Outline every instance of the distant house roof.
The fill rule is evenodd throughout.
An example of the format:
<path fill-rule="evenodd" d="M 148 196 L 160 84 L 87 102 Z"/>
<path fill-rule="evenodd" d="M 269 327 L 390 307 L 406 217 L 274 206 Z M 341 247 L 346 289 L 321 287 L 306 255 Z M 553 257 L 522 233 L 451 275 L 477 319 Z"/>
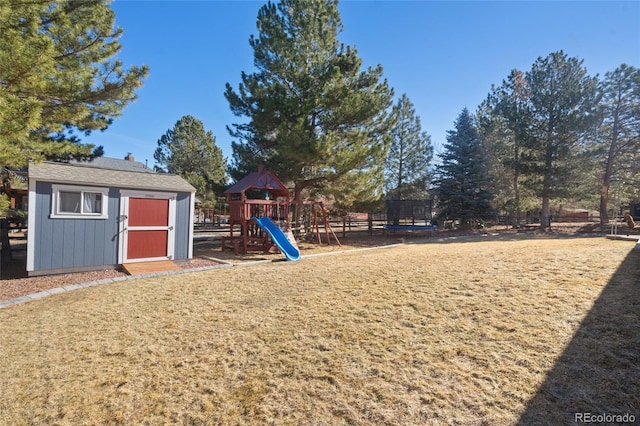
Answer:
<path fill-rule="evenodd" d="M 253 172 L 246 176 L 228 189 L 223 193 L 228 194 L 240 193 L 243 194 L 249 189 L 264 190 L 268 190 L 277 197 L 279 196 L 290 197 L 290 192 L 282 182 L 271 172 L 260 167 L 257 172 Z"/>
<path fill-rule="evenodd" d="M 0 167 L 0 175 L 2 179 L 2 190 L 14 189 L 12 190 L 21 189 L 26 189 L 27 185 L 28 177 L 26 169 L 16 169 L 4 167 Z M 12 187 L 12 184 L 18 182 L 18 187 Z M 10 182 L 13 178 L 14 182 Z"/>
<path fill-rule="evenodd" d="M 73 160 L 69 162 L 69 164 L 84 165 L 100 168 L 115 170 L 144 172 L 149 173 L 154 173 L 154 171 L 141 162 L 125 159 L 120 159 L 104 157 L 97 157 L 90 161 L 81 161 Z"/>
<path fill-rule="evenodd" d="M 171 174 L 155 173 L 146 168 L 133 165 L 128 165 L 123 163 L 136 163 L 132 161 L 102 158 L 100 161 L 73 163 L 45 162 L 38 164 L 29 164 L 29 178 L 48 182 L 98 186 L 105 187 L 117 187 L 131 189 L 139 189 L 165 191 L 195 192 L 195 188 L 180 176 Z M 112 168 L 106 167 L 111 164 Z"/>

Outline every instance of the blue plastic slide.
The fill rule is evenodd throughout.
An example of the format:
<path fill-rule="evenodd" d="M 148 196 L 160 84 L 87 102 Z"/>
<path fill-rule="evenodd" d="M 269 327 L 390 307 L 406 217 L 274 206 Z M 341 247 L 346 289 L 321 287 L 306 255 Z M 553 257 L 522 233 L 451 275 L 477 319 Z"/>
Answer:
<path fill-rule="evenodd" d="M 257 222 L 260 227 L 268 233 L 275 244 L 285 256 L 287 260 L 300 260 L 300 255 L 299 250 L 293 245 L 279 227 L 272 222 L 268 217 L 257 218 L 253 217 L 252 219 Z"/>

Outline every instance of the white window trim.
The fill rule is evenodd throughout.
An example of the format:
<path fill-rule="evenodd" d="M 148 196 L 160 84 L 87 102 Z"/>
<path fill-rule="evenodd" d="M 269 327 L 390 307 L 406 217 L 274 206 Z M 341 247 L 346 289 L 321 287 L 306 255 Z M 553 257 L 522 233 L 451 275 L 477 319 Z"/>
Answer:
<path fill-rule="evenodd" d="M 93 187 L 52 184 L 51 209 L 50 218 L 59 219 L 108 219 L 108 196 L 109 188 L 99 187 Z M 96 213 L 70 213 L 66 212 L 62 213 L 58 212 L 59 204 L 59 194 L 61 191 L 88 193 L 102 193 L 102 212 L 98 214 Z M 82 200 L 84 200 L 84 195 L 82 195 Z"/>

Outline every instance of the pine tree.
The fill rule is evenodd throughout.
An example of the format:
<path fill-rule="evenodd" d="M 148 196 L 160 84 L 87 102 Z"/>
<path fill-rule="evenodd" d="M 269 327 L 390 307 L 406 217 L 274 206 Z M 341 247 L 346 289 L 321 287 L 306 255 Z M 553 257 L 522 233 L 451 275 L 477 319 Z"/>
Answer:
<path fill-rule="evenodd" d="M 640 70 L 634 67 L 623 64 L 611 72 L 607 72 L 599 85 L 599 90 L 602 96 L 600 104 L 601 115 L 603 119 L 599 134 L 596 153 L 601 166 L 597 169 L 600 174 L 599 179 L 601 183 L 600 200 L 600 220 L 602 225 L 608 223 L 608 216 L 609 192 L 613 179 L 617 180 L 618 186 L 635 187 L 640 186 L 640 109 Z"/>
<path fill-rule="evenodd" d="M 206 198 L 208 193 L 213 192 L 215 188 L 225 183 L 226 179 L 226 163 L 220 148 L 216 146 L 216 141 L 212 131 L 205 131 L 203 123 L 192 116 L 188 115 L 178 120 L 172 129 L 168 130 L 157 142 L 158 146 L 154 154 L 154 158 L 157 163 L 156 170 L 180 175 L 195 187 L 199 197 Z"/>
<path fill-rule="evenodd" d="M 23 167 L 31 160 L 37 161 L 47 158 L 80 158 L 101 155 L 102 148 L 81 144 L 80 137 L 93 131 L 106 129 L 128 103 L 135 99 L 134 90 L 140 86 L 148 71 L 147 67 L 132 67 L 126 72 L 120 61 L 113 59 L 120 49 L 118 40 L 123 30 L 114 26 L 114 13 L 106 0 L 70 0 L 62 1 L 44 0 L 40 1 L 1 1 L 0 6 L 0 164 Z"/>
<path fill-rule="evenodd" d="M 597 79 L 588 76 L 581 60 L 569 57 L 561 51 L 537 60 L 527 74 L 527 82 L 530 92 L 527 108 L 527 113 L 530 118 L 526 141 L 527 150 L 524 155 L 524 166 L 528 175 L 538 178 L 527 180 L 542 201 L 541 226 L 547 228 L 550 224 L 550 199 L 569 196 L 577 183 L 583 180 L 580 175 L 584 173 L 584 144 L 595 123 L 597 99 L 596 92 Z"/>
<path fill-rule="evenodd" d="M 433 156 L 433 149 L 429 135 L 422 130 L 420 119 L 416 114 L 413 105 L 406 94 L 402 94 L 392 111 L 392 116 L 395 123 L 390 130 L 392 136 L 385 164 L 385 187 L 388 197 L 395 199 L 426 198 L 430 181 L 430 173 L 429 166 Z"/>
<path fill-rule="evenodd" d="M 438 220 L 459 220 L 464 228 L 472 228 L 477 222 L 493 218 L 495 213 L 491 203 L 493 195 L 488 189 L 490 185 L 484 159 L 483 146 L 469 111 L 465 107 L 454 123 L 455 129 L 447 132 L 447 142 L 444 146 L 444 152 L 439 156 L 442 163 L 436 166 L 436 177 L 435 184 L 438 197 Z"/>
<path fill-rule="evenodd" d="M 522 193 L 521 182 L 527 176 L 523 176 L 523 159 L 530 120 L 528 113 L 529 87 L 524 72 L 514 69 L 500 87 L 494 88 L 487 101 L 487 123 L 491 128 L 492 137 L 485 139 L 485 143 L 491 146 L 491 152 L 497 155 L 498 161 L 511 180 L 510 196 L 505 204 L 506 210 L 515 214 L 514 226 L 519 227 L 519 218 L 522 207 Z"/>
<path fill-rule="evenodd" d="M 284 0 L 277 4 L 269 2 L 258 13 L 258 36 L 250 39 L 257 71 L 251 74 L 242 73 L 242 81 L 236 93 L 228 83 L 225 94 L 234 115 L 249 119 L 246 123 L 233 125 L 229 130 L 234 139 L 231 175 L 237 179 L 256 169 L 259 164 L 265 164 L 282 179 L 295 183 L 294 196 L 299 201 L 304 191 L 320 191 L 333 194 L 339 204 L 348 205 L 359 199 L 381 197 L 383 161 L 386 155 L 385 129 L 387 110 L 391 105 L 392 91 L 382 77 L 382 67 L 361 69 L 362 65 L 355 49 L 339 43 L 337 36 L 343 30 L 336 0 Z"/>
<path fill-rule="evenodd" d="M 489 140 L 494 153 L 499 153 L 501 163 L 512 175 L 514 200 L 517 210 L 522 210 L 522 192 L 537 197 L 537 208 L 541 208 L 541 227 L 547 227 L 551 223 L 550 203 L 552 199 L 567 200 L 585 197 L 585 191 L 591 190 L 588 175 L 593 169 L 593 159 L 588 150 L 588 141 L 593 138 L 598 115 L 596 108 L 598 100 L 596 89 L 597 79 L 588 76 L 581 60 L 569 57 L 561 51 L 538 59 L 526 74 L 515 69 L 499 88 L 494 88 L 487 101 L 492 109 L 490 118 L 494 140 Z"/>

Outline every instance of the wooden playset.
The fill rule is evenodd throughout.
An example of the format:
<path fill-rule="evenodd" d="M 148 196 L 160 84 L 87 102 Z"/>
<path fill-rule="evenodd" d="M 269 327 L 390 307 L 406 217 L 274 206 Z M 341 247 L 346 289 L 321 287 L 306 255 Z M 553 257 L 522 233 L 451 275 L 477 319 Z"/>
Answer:
<path fill-rule="evenodd" d="M 253 251 L 273 251 L 277 250 L 271 238 L 253 218 L 267 217 L 277 224 L 282 228 L 286 228 L 288 219 L 291 194 L 284 184 L 270 171 L 260 166 L 257 172 L 251 173 L 239 181 L 225 192 L 229 206 L 229 221 L 230 231 L 229 235 L 222 238 L 222 250 L 231 249 L 237 254 Z"/>

